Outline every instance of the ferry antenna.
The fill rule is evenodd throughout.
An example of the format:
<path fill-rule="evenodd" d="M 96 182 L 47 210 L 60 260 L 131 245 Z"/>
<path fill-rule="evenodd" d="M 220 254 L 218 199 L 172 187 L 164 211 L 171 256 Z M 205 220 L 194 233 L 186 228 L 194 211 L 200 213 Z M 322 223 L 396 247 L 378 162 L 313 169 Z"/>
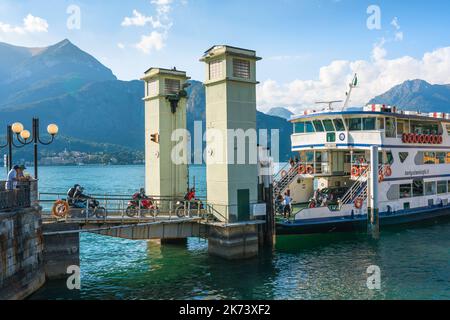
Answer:
<path fill-rule="evenodd" d="M 341 100 L 335 100 L 333 101 L 319 101 L 314 103 L 317 104 L 324 104 L 328 105 L 328 110 L 333 110 L 332 105 L 332 104 L 337 103 L 344 102 Z"/>

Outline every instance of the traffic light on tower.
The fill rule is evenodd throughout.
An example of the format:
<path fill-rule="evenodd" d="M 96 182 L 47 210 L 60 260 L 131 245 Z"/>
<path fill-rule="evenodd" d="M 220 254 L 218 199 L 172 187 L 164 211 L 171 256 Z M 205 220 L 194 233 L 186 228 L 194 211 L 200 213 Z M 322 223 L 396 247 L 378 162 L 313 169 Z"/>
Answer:
<path fill-rule="evenodd" d="M 159 143 L 159 134 L 157 133 L 153 133 L 155 134 L 151 134 L 151 141 L 157 143 Z"/>

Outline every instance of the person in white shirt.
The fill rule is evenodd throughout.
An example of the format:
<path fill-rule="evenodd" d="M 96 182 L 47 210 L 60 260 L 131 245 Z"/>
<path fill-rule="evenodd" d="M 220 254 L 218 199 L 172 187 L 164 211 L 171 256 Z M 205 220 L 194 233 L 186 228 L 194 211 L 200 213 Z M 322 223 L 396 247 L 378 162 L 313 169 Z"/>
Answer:
<path fill-rule="evenodd" d="M 20 174 L 20 167 L 17 165 L 16 165 L 8 172 L 7 179 L 5 187 L 6 190 L 14 190 L 17 186 L 18 177 Z"/>
<path fill-rule="evenodd" d="M 287 192 L 286 192 L 284 196 L 284 202 L 283 200 L 284 208 L 284 216 L 285 218 L 290 217 L 291 213 L 291 206 L 292 200 Z"/>

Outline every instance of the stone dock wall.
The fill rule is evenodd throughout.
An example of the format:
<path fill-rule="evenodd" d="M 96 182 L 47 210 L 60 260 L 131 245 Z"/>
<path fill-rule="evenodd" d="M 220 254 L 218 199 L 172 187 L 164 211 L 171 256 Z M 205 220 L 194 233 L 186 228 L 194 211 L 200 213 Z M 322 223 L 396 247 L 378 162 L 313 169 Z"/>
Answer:
<path fill-rule="evenodd" d="M 9 212 L 4 212 L 0 213 L 0 300 L 13 299 L 23 299 L 37 290 L 45 283 L 45 278 L 43 248 L 42 222 L 39 207 L 31 207 L 29 208 L 19 209 Z"/>

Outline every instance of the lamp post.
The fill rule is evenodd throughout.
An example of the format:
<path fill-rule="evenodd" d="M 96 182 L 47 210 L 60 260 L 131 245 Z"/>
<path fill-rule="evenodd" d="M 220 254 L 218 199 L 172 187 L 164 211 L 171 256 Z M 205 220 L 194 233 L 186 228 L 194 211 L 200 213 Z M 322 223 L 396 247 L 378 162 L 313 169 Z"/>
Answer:
<path fill-rule="evenodd" d="M 51 144 L 59 130 L 57 124 L 51 124 L 47 126 L 47 131 L 51 138 L 49 141 L 42 141 L 40 137 L 39 128 L 39 118 L 33 118 L 32 125 L 32 133 L 29 131 L 24 129 L 24 126 L 19 122 L 7 126 L 7 141 L 5 145 L 0 145 L 0 148 L 8 147 L 8 170 L 12 169 L 12 150 L 13 146 L 17 148 L 21 148 L 32 143 L 34 144 L 34 169 L 35 179 L 39 178 L 38 177 L 38 144 L 47 145 Z M 19 143 L 15 143 L 14 134 L 16 135 L 16 139 Z"/>

